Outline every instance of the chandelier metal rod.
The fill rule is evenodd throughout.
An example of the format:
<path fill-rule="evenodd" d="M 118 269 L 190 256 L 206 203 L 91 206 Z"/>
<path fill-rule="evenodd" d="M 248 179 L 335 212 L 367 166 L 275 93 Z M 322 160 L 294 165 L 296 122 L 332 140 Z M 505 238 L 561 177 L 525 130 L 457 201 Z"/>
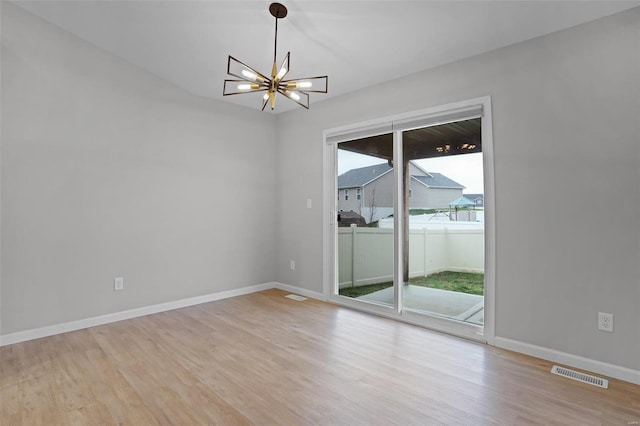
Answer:
<path fill-rule="evenodd" d="M 276 15 L 275 20 L 275 28 L 274 47 L 274 58 L 273 62 L 276 63 L 277 59 L 277 43 L 278 25 L 278 18 Z"/>

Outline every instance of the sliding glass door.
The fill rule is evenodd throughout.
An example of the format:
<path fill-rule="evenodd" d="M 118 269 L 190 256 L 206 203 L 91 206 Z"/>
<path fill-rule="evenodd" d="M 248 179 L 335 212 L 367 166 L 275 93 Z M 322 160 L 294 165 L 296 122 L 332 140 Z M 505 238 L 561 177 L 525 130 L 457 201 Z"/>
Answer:
<path fill-rule="evenodd" d="M 403 154 L 404 212 L 405 221 L 404 274 L 402 293 L 402 304 L 405 310 L 479 325 L 483 325 L 484 295 L 484 247 L 483 162 L 480 118 L 459 121 L 414 129 L 402 133 Z"/>
<path fill-rule="evenodd" d="M 487 262 L 485 233 L 485 218 L 492 218 L 491 212 L 485 211 L 487 198 L 485 172 L 490 163 L 484 155 L 483 148 L 490 144 L 490 131 L 486 130 L 489 101 L 485 99 L 479 103 L 470 102 L 459 107 L 439 110 L 421 115 L 398 117 L 371 125 L 357 127 L 355 131 L 337 131 L 327 139 L 334 165 L 332 179 L 332 238 L 333 278 L 330 282 L 329 297 L 339 303 L 485 341 L 484 329 L 487 304 L 488 284 L 486 266 L 492 264 L 493 251 Z"/>

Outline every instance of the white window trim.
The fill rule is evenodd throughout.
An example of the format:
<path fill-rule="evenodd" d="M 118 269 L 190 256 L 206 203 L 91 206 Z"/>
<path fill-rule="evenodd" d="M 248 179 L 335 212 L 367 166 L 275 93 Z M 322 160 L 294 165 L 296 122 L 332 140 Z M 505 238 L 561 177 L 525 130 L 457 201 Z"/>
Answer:
<path fill-rule="evenodd" d="M 324 298 L 343 305 L 438 330 L 494 345 L 495 337 L 495 286 L 496 256 L 495 188 L 491 102 L 490 95 L 462 101 L 335 128 L 324 130 L 323 135 L 324 146 L 323 153 L 323 280 Z M 479 327 L 450 320 L 427 317 L 402 309 L 400 291 L 396 291 L 395 298 L 397 309 L 374 305 L 343 297 L 333 295 L 331 289 L 337 278 L 335 241 L 337 177 L 335 171 L 337 160 L 337 143 L 354 139 L 388 133 L 393 133 L 395 140 L 399 132 L 422 127 L 448 123 L 477 117 L 481 117 L 484 187 L 485 228 L 485 319 L 482 334 Z M 396 261 L 396 273 L 402 270 L 402 266 Z M 402 229 L 400 224 L 396 224 L 396 229 Z M 402 237 L 398 232 L 398 239 Z"/>

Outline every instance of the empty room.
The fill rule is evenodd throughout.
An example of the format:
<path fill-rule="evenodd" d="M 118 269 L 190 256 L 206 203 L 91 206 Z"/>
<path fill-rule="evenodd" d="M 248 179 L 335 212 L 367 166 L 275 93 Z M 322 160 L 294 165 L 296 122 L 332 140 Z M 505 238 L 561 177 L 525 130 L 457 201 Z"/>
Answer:
<path fill-rule="evenodd" d="M 0 425 L 480 425 L 491 424 L 640 425 L 640 1 L 185 1 L 1 1 L 0 74 Z"/>

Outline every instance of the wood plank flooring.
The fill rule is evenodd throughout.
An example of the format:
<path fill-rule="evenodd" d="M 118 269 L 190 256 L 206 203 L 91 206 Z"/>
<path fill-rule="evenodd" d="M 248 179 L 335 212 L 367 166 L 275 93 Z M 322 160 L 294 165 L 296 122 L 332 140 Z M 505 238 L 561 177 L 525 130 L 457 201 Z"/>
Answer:
<path fill-rule="evenodd" d="M 601 389 L 550 374 L 551 363 L 313 300 L 299 302 L 285 298 L 286 292 L 271 290 L 31 341 L 0 348 L 0 425 L 152 425 L 159 424 L 198 425 L 202 424 L 247 425 L 471 425 L 502 424 L 633 425 L 640 421 L 640 386 L 612 379 L 609 389 Z"/>

